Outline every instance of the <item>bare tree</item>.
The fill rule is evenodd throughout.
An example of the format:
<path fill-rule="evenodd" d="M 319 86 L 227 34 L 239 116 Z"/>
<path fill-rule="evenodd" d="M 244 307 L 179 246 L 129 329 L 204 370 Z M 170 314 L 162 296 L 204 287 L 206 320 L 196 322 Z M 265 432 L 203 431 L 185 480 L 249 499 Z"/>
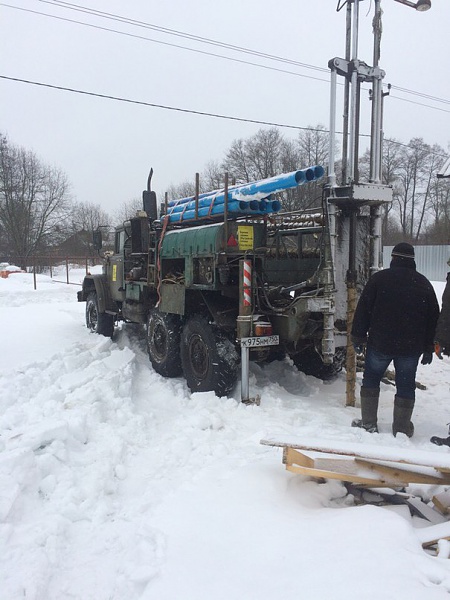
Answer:
<path fill-rule="evenodd" d="M 8 250 L 14 260 L 24 268 L 30 256 L 47 251 L 49 247 L 58 243 L 64 239 L 69 225 L 69 188 L 66 176 L 59 169 L 42 164 L 33 152 L 11 144 L 3 134 L 0 140 L 0 224 Z"/>
<path fill-rule="evenodd" d="M 246 149 L 246 142 L 242 139 L 238 139 L 233 142 L 225 157 L 223 164 L 224 170 L 229 172 L 236 182 L 241 184 L 248 183 L 252 180 L 251 177 L 250 165 Z"/>
<path fill-rule="evenodd" d="M 223 166 L 235 179 L 238 184 L 241 184 L 271 177 L 279 173 L 281 166 L 281 158 L 284 140 L 279 131 L 275 128 L 261 129 L 254 135 L 246 140 L 239 139 L 234 141 L 223 162 Z"/>
<path fill-rule="evenodd" d="M 283 138 L 279 131 L 275 128 L 271 128 L 266 130 L 261 129 L 247 141 L 246 148 L 252 179 L 257 180 L 269 178 L 274 176 L 281 172 L 281 153 L 283 145 Z"/>
<path fill-rule="evenodd" d="M 300 163 L 303 167 L 307 167 L 315 165 L 323 165 L 327 163 L 329 148 L 329 134 L 323 125 L 319 124 L 314 127 L 310 127 L 300 132 L 297 142 L 298 146 L 299 158 Z"/>
<path fill-rule="evenodd" d="M 328 162 L 329 142 L 329 134 L 323 125 L 319 124 L 317 126 L 308 128 L 300 132 L 297 141 L 298 164 L 297 168 L 305 168 L 317 165 L 325 166 Z M 319 181 L 300 186 L 295 190 L 296 196 L 296 209 L 306 209 L 320 206 L 323 181 Z"/>
<path fill-rule="evenodd" d="M 416 218 L 421 209 L 423 198 L 423 186 L 425 182 L 426 174 L 426 170 L 425 166 L 427 158 L 431 150 L 428 144 L 425 143 L 422 138 L 413 138 L 406 147 L 403 148 L 402 155 L 402 162 L 398 179 L 399 187 L 396 199 L 403 236 L 407 239 L 412 240 L 416 237 L 417 231 L 417 227 Z"/>
<path fill-rule="evenodd" d="M 200 188 L 202 192 L 206 192 L 212 190 L 218 189 L 222 189 L 224 185 L 224 174 L 225 172 L 218 161 L 209 161 L 200 176 Z"/>
<path fill-rule="evenodd" d="M 81 255 L 95 255 L 96 251 L 93 248 L 92 240 L 94 231 L 101 229 L 105 244 L 108 245 L 109 235 L 111 228 L 111 220 L 107 213 L 98 204 L 86 203 L 81 202 L 73 205 L 71 213 L 71 233 L 70 240 L 75 252 Z"/>
<path fill-rule="evenodd" d="M 115 211 L 114 216 L 114 224 L 120 224 L 126 221 L 135 216 L 137 212 L 143 210 L 143 203 L 142 199 L 138 198 L 134 198 L 125 202 Z"/>

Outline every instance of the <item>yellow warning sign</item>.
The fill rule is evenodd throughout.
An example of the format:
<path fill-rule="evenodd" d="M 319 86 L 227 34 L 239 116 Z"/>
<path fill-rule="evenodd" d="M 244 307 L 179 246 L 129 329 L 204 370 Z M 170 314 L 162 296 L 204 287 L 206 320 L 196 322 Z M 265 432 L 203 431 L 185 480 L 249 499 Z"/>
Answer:
<path fill-rule="evenodd" d="M 117 279 L 117 266 L 118 265 L 114 264 L 112 266 L 112 280 L 114 283 Z"/>
<path fill-rule="evenodd" d="M 240 250 L 249 250 L 253 249 L 254 245 L 254 233 L 253 226 L 238 226 L 238 244 Z"/>

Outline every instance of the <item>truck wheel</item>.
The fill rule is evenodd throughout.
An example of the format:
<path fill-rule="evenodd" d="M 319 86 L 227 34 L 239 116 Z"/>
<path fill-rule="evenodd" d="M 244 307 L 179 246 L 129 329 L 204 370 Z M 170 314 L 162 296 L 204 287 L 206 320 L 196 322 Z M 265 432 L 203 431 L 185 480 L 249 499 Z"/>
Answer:
<path fill-rule="evenodd" d="M 318 352 L 313 348 L 307 348 L 307 349 L 292 357 L 294 363 L 298 369 L 307 375 L 311 375 L 324 381 L 331 381 L 335 379 L 344 366 L 345 360 L 345 348 L 337 348 L 332 364 L 324 364 Z"/>
<path fill-rule="evenodd" d="M 149 357 L 153 367 L 156 372 L 165 377 L 176 377 L 181 375 L 182 371 L 180 355 L 180 345 L 181 323 L 179 316 L 172 314 L 161 312 L 155 308 L 150 311 L 148 320 L 147 331 L 147 345 Z"/>
<path fill-rule="evenodd" d="M 106 313 L 99 312 L 97 295 L 95 292 L 91 292 L 87 297 L 86 304 L 86 325 L 91 332 L 94 332 L 107 337 L 112 337 L 114 330 L 114 316 Z"/>
<path fill-rule="evenodd" d="M 214 391 L 218 397 L 227 395 L 234 388 L 237 378 L 237 369 L 239 361 L 239 356 L 232 342 L 225 334 L 209 323 L 207 319 L 199 315 L 195 315 L 185 325 L 182 333 L 181 344 L 181 359 L 184 373 L 189 389 L 194 392 Z"/>

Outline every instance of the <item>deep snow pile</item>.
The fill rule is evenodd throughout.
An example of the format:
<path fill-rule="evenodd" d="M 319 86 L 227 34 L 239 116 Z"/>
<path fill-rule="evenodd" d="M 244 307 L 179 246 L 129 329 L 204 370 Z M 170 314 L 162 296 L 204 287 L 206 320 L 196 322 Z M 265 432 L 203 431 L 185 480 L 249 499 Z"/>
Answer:
<path fill-rule="evenodd" d="M 31 274 L 13 274 L 0 282 L 0 322 L 2 338 L 0 389 L 0 599 L 4 600 L 147 600 L 208 600 L 341 599 L 353 597 L 419 600 L 448 597 L 450 590 L 450 560 L 429 555 L 422 550 L 416 528 L 425 524 L 403 512 L 372 506 L 355 506 L 354 499 L 338 481 L 322 483 L 286 472 L 281 463 L 281 450 L 260 445 L 260 438 L 304 438 L 408 449 L 450 453 L 429 443 L 431 434 L 444 435 L 450 416 L 449 385 L 450 359 L 419 368 L 418 378 L 428 389 L 418 392 L 415 416 L 416 435 L 410 440 L 403 435 L 393 438 L 390 432 L 394 387 L 383 384 L 380 407 L 380 435 L 372 435 L 349 426 L 360 410 L 345 407 L 345 376 L 328 385 L 298 372 L 288 360 L 262 367 L 252 365 L 251 392 L 261 394 L 261 407 L 241 405 L 239 388 L 229 399 L 218 399 L 211 393 L 190 395 L 183 379 L 163 379 L 150 368 L 141 327 L 123 325 L 111 340 L 89 333 L 84 325 L 84 304 L 76 302 L 77 286 L 58 283 L 40 275 L 34 291 Z M 428 500 L 437 488 L 416 485 L 412 491 Z M 83 271 L 71 271 L 71 282 L 81 282 Z M 436 284 L 439 298 L 444 284 Z"/>

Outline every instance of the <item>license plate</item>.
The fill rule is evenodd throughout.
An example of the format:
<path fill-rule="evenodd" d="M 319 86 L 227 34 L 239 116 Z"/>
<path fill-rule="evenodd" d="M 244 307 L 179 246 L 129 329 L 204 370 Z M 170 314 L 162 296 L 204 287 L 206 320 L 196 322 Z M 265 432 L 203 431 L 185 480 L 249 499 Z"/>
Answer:
<path fill-rule="evenodd" d="M 240 343 L 241 343 L 241 347 L 246 348 L 251 348 L 267 346 L 275 345 L 279 345 L 279 335 L 271 335 L 269 336 L 263 336 L 249 337 L 241 338 Z"/>

